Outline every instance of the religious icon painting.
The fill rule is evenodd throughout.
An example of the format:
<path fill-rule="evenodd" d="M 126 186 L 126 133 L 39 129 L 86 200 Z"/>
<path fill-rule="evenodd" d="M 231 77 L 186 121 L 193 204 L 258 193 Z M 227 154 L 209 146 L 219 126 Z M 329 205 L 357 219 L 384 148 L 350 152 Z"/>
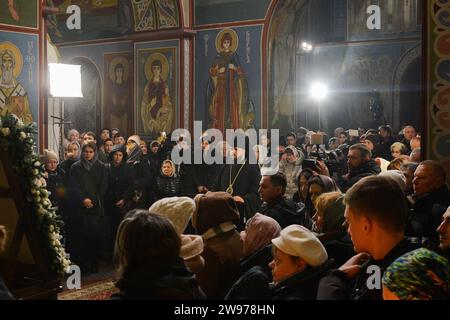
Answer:
<path fill-rule="evenodd" d="M 196 87 L 196 110 L 195 114 L 196 120 L 204 122 L 206 128 L 213 128 L 223 132 L 227 129 L 241 129 L 245 130 L 259 127 L 261 112 L 261 71 L 260 42 L 261 30 L 260 26 L 230 28 L 206 30 L 198 33 L 196 45 L 196 59 L 202 59 L 202 63 L 196 64 L 196 77 L 198 85 Z"/>
<path fill-rule="evenodd" d="M 120 132 L 127 134 L 131 134 L 132 118 L 132 94 L 133 72 L 132 52 L 121 52 L 119 53 L 104 53 L 104 79 L 105 79 L 103 92 L 104 96 L 104 113 L 103 126 L 109 128 L 119 128 Z"/>
<path fill-rule="evenodd" d="M 39 59 L 38 54 L 38 37 L 37 35 L 0 31 L 0 61 L 0 112 L 11 112 L 21 119 L 25 124 L 38 123 L 39 109 L 39 102 L 38 63 Z"/>
<path fill-rule="evenodd" d="M 0 25 L 16 26 L 19 27 L 33 29 L 38 29 L 38 19 L 39 11 L 38 0 L 0 0 Z"/>
<path fill-rule="evenodd" d="M 163 132 L 170 133 L 176 128 L 176 124 L 178 105 L 178 76 L 177 72 L 178 60 L 178 41 L 157 42 L 159 43 L 176 44 L 176 46 L 158 47 L 150 47 L 144 48 L 146 44 L 136 44 L 136 77 L 137 81 L 135 101 L 137 105 L 135 109 L 138 134 L 147 137 L 157 138 Z M 152 43 L 147 43 L 147 45 L 152 45 Z"/>

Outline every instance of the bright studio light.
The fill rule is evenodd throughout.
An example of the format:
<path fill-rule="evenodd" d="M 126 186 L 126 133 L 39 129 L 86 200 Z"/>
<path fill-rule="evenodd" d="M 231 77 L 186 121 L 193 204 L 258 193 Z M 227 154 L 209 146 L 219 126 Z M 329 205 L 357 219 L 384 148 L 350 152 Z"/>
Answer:
<path fill-rule="evenodd" d="M 83 97 L 81 86 L 81 65 L 76 65 L 62 64 L 50 63 L 49 66 L 50 94 L 54 97 Z"/>
<path fill-rule="evenodd" d="M 314 83 L 311 87 L 310 93 L 313 98 L 319 101 L 324 99 L 328 96 L 329 90 L 328 92 L 328 88 L 325 84 L 318 82 L 316 83 Z"/>
<path fill-rule="evenodd" d="M 308 53 L 308 52 L 312 51 L 313 47 L 312 45 L 306 42 L 303 42 L 302 45 L 302 49 L 303 51 Z"/>

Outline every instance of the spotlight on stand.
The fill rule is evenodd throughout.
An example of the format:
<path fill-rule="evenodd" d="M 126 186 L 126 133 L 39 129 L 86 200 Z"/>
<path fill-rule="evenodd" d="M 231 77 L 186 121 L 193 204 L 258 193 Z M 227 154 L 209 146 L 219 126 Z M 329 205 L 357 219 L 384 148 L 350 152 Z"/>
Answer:
<path fill-rule="evenodd" d="M 319 121 L 318 130 L 321 131 L 321 101 L 327 98 L 329 92 L 328 88 L 326 84 L 320 82 L 316 82 L 311 86 L 310 93 L 311 97 L 317 101 L 318 103 L 318 115 Z"/>
<path fill-rule="evenodd" d="M 73 65 L 54 63 L 48 63 L 50 93 L 53 98 L 81 98 L 83 97 L 81 85 L 81 65 Z M 64 136 L 64 126 L 73 124 L 71 122 L 67 122 L 64 118 L 64 100 L 55 99 L 55 101 L 59 106 L 59 116 L 51 116 L 53 119 L 53 125 L 59 125 L 59 153 L 60 159 L 64 159 L 64 150 L 63 146 Z"/>

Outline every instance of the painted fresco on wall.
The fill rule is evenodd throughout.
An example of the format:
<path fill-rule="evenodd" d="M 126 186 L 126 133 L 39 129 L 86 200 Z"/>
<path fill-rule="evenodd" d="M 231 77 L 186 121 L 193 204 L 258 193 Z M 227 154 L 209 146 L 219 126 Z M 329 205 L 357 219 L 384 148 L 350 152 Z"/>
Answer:
<path fill-rule="evenodd" d="M 37 29 L 38 27 L 38 0 L 0 0 L 0 25 L 9 25 L 21 27 Z"/>
<path fill-rule="evenodd" d="M 196 104 L 195 119 L 203 122 L 204 128 L 215 128 L 221 130 L 231 128 L 241 128 L 246 129 L 254 127 L 259 128 L 261 124 L 261 57 L 260 52 L 261 26 L 249 26 L 232 28 L 208 30 L 198 32 L 196 38 L 196 60 L 195 73 L 196 85 L 195 98 Z"/>
<path fill-rule="evenodd" d="M 39 100 L 38 63 L 39 59 L 38 54 L 38 38 L 36 35 L 8 32 L 0 32 L 0 62 L 0 110 L 3 111 L 7 110 L 15 114 L 26 124 L 39 122 Z"/>
<path fill-rule="evenodd" d="M 108 53 L 104 55 L 104 80 L 105 78 L 103 93 L 104 94 L 103 123 L 104 127 L 109 128 L 118 128 L 124 134 L 131 134 L 132 112 L 132 94 L 133 66 L 132 53 L 128 52 L 123 52 L 119 53 Z"/>
<path fill-rule="evenodd" d="M 151 31 L 161 29 L 175 28 L 180 27 L 178 5 L 178 1 L 174 0 L 132 0 L 132 5 L 134 17 L 134 32 Z"/>
<path fill-rule="evenodd" d="M 152 0 L 132 0 L 132 5 L 134 17 L 134 32 L 151 31 L 156 30 L 156 16 L 154 4 Z"/>
<path fill-rule="evenodd" d="M 136 103 L 136 121 L 138 134 L 147 137 L 157 137 L 160 132 L 170 133 L 177 127 L 178 111 L 178 91 L 179 45 L 178 41 L 168 41 L 164 42 L 142 43 L 135 44 L 136 90 L 136 95 L 135 99 Z"/>
<path fill-rule="evenodd" d="M 272 0 L 237 0 L 233 1 L 225 0 L 195 0 L 195 22 L 196 26 L 215 24 L 230 22 L 239 22 L 260 19 L 264 19 L 270 4 Z"/>
<path fill-rule="evenodd" d="M 376 1 L 368 0 L 354 0 L 348 2 L 348 40 L 378 39 L 399 36 L 403 37 L 408 36 L 415 36 L 419 35 L 421 22 L 421 9 L 422 5 L 420 0 L 404 0 L 400 1 L 394 0 L 380 0 Z M 369 16 L 366 9 L 373 4 L 379 5 L 381 10 L 381 30 L 368 30 L 367 25 L 367 20 Z"/>
<path fill-rule="evenodd" d="M 450 76 L 449 72 L 450 68 L 450 23 L 448 19 L 448 14 L 450 11 L 450 3 L 446 1 L 431 0 L 429 4 L 430 15 L 427 28 L 428 39 L 427 50 L 428 54 L 427 61 L 427 70 L 428 74 L 427 83 L 427 115 L 428 133 L 427 140 L 428 144 L 427 155 L 427 159 L 446 160 L 447 170 L 450 170 Z"/>
<path fill-rule="evenodd" d="M 59 13 L 51 15 L 47 18 L 48 32 L 54 43 L 70 42 L 97 39 L 103 39 L 119 37 L 132 31 L 132 23 L 133 19 L 131 6 L 129 0 L 48 0 L 48 5 L 59 8 Z M 80 7 L 81 13 L 81 30 L 76 29 L 69 30 L 66 23 L 71 14 L 66 13 L 67 9 L 71 5 L 76 5 Z"/>
<path fill-rule="evenodd" d="M 98 130 L 106 126 L 108 119 L 107 114 L 101 110 L 108 107 L 106 100 L 112 97 L 108 97 L 105 91 L 111 78 L 109 68 L 105 59 L 111 58 L 106 54 L 121 53 L 126 57 L 126 52 L 132 52 L 131 42 L 125 41 L 123 42 L 116 42 L 96 44 L 66 46 L 60 47 L 60 52 L 63 63 L 73 63 L 81 65 L 82 77 L 82 86 L 83 94 L 86 94 L 85 98 L 65 99 L 65 116 L 66 120 L 72 122 L 72 126 L 65 126 L 66 133 L 71 127 L 79 129 L 79 131 L 93 131 L 99 134 Z M 130 63 L 128 85 L 132 85 L 133 65 Z M 102 94 L 102 82 L 104 90 Z M 104 100 L 102 104 L 102 96 Z M 132 123 L 132 119 L 128 123 Z"/>
<path fill-rule="evenodd" d="M 175 28 L 179 26 L 179 20 L 178 5 L 176 0 L 155 0 L 155 4 L 158 14 L 158 28 L 161 29 Z"/>
<path fill-rule="evenodd" d="M 281 0 L 278 4 L 272 19 L 270 23 L 268 45 L 268 67 L 269 97 L 268 126 L 271 128 L 283 128 L 284 131 L 288 132 L 293 130 L 295 125 L 294 121 L 295 105 L 295 88 L 294 88 L 296 73 L 295 67 L 296 51 L 296 24 L 302 19 L 298 19 L 299 12 L 304 6 L 307 0 Z"/>

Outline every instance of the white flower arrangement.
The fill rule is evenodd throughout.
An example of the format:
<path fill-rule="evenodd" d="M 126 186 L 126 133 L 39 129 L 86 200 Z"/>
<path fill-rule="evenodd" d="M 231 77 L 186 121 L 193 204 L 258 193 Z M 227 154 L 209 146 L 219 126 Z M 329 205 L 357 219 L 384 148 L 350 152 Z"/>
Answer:
<path fill-rule="evenodd" d="M 46 189 L 46 182 L 43 175 L 44 169 L 39 157 L 34 151 L 35 145 L 32 134 L 36 133 L 34 129 L 34 125 L 26 125 L 14 115 L 4 110 L 0 115 L 0 147 L 8 153 L 22 189 L 24 192 L 25 199 L 29 202 L 36 216 L 36 222 L 38 226 L 38 231 L 43 243 L 47 244 L 46 252 L 53 272 L 63 276 L 71 264 L 69 256 L 65 251 L 64 247 L 61 242 L 60 228 L 61 223 L 48 197 L 50 193 Z"/>

